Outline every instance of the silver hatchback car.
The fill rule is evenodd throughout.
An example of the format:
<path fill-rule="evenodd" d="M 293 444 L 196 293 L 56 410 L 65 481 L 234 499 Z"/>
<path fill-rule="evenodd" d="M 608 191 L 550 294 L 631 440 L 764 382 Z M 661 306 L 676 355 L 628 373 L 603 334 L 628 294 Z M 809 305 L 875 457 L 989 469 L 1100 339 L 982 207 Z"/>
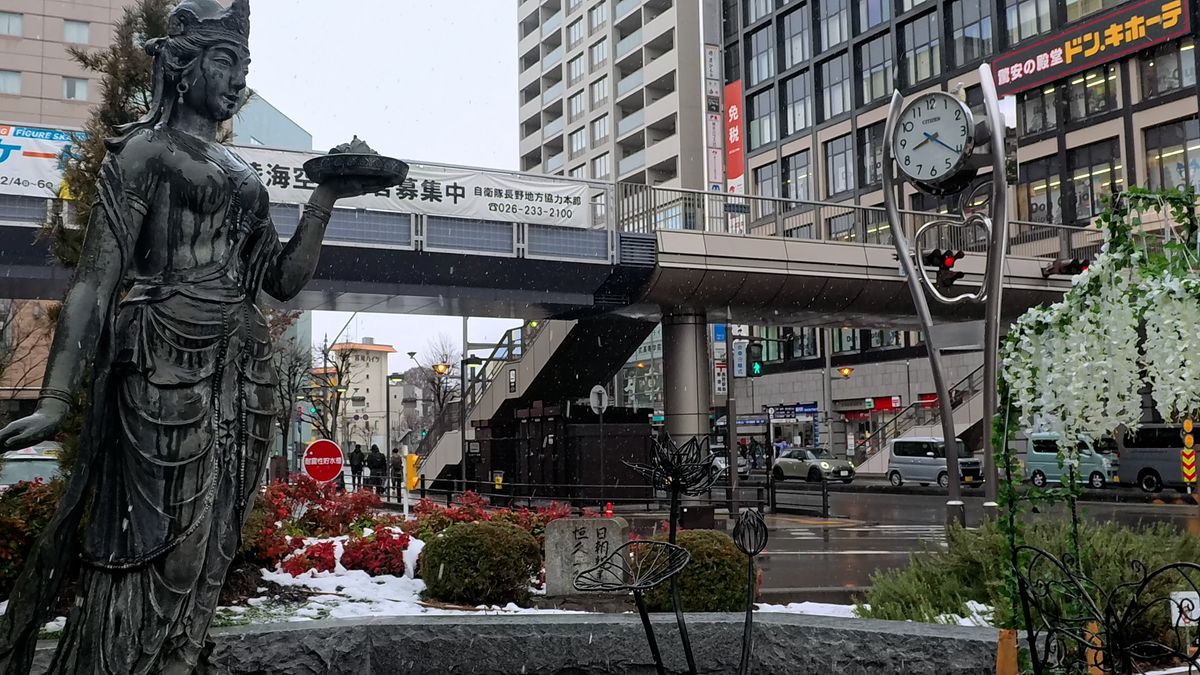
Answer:
<path fill-rule="evenodd" d="M 945 444 L 941 437 L 909 437 L 889 440 L 888 455 L 889 464 L 887 474 L 892 486 L 899 486 L 908 480 L 923 485 L 935 483 L 944 488 L 949 485 Z M 980 486 L 983 482 L 981 461 L 968 450 L 961 439 L 955 439 L 958 452 L 961 485 L 968 487 Z"/>

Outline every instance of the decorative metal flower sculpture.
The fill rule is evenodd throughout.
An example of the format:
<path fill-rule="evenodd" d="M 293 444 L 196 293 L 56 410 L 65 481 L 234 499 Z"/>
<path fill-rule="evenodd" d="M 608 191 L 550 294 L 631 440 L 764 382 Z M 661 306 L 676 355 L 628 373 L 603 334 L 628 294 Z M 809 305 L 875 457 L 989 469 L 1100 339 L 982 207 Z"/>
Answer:
<path fill-rule="evenodd" d="M 663 542 L 648 540 L 629 541 L 617 549 L 598 565 L 583 571 L 577 575 L 573 583 L 576 590 L 584 592 L 608 592 L 613 593 L 632 592 L 638 609 L 658 673 L 662 674 L 666 672 L 644 601 L 644 593 L 677 576 L 692 559 L 687 550 L 679 546 Z"/>
<path fill-rule="evenodd" d="M 1106 590 L 1080 572 L 1078 564 L 1069 556 L 1061 560 L 1043 550 L 1030 546 L 1019 546 L 1016 551 L 1028 563 L 1016 569 L 1022 600 L 1026 605 L 1031 660 L 1035 673 L 1068 672 L 1137 673 L 1141 665 L 1183 662 L 1189 666 L 1189 672 L 1200 672 L 1200 658 L 1186 622 L 1180 620 L 1168 634 L 1151 641 L 1138 633 L 1137 625 L 1157 614 L 1197 618 L 1195 603 L 1184 595 L 1171 596 L 1173 590 L 1200 592 L 1200 564 L 1178 561 L 1150 572 L 1139 560 L 1131 563 L 1137 578 Z"/>
<path fill-rule="evenodd" d="M 669 491 L 671 495 L 668 542 L 675 545 L 679 516 L 680 498 L 684 495 L 697 496 L 707 493 L 720 476 L 716 465 L 717 455 L 707 452 L 708 437 L 701 439 L 694 437 L 680 446 L 668 433 L 655 439 L 651 465 L 624 462 L 630 467 L 642 475 L 657 489 Z M 697 671 L 683 614 L 677 579 L 671 578 L 672 601 L 681 638 L 690 673 L 694 675 Z"/>
<path fill-rule="evenodd" d="M 738 675 L 746 675 L 749 671 L 749 664 L 753 633 L 752 634 L 755 580 L 755 569 L 754 558 L 765 549 L 768 539 L 768 530 L 766 522 L 756 510 L 749 509 L 741 513 L 733 530 L 733 539 L 738 549 L 748 557 L 747 570 L 747 598 L 741 658 L 738 671 Z"/>

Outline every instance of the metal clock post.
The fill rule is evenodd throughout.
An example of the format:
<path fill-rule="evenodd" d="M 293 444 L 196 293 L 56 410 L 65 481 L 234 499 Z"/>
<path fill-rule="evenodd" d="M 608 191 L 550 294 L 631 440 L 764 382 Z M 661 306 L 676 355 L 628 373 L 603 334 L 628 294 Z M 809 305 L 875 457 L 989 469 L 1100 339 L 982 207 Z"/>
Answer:
<path fill-rule="evenodd" d="M 943 92 L 923 93 L 906 106 L 900 92 L 894 91 L 885 128 L 882 163 L 885 206 L 900 264 L 910 287 L 917 315 L 924 331 L 940 412 L 950 482 L 947 521 L 965 522 L 952 408 L 925 290 L 941 304 L 985 303 L 984 354 L 984 428 L 987 450 L 984 456 L 985 495 L 990 502 L 995 500 L 998 478 L 991 446 L 990 421 L 997 407 L 997 368 L 1002 279 L 1007 245 L 1007 216 L 1003 121 L 990 66 L 986 63 L 978 69 L 985 105 L 985 118 L 977 122 L 970 108 L 959 97 Z M 992 170 L 990 216 L 980 212 L 968 214 L 963 221 L 939 220 L 924 224 L 914 232 L 913 244 L 919 247 L 923 234 L 932 228 L 978 228 L 988 233 L 987 263 L 983 282 L 978 292 L 947 297 L 929 277 L 924 268 L 915 264 L 914 254 L 903 227 L 898 202 L 901 184 L 894 172 L 898 166 L 904 178 L 924 192 L 961 195 L 981 168 L 990 163 Z"/>

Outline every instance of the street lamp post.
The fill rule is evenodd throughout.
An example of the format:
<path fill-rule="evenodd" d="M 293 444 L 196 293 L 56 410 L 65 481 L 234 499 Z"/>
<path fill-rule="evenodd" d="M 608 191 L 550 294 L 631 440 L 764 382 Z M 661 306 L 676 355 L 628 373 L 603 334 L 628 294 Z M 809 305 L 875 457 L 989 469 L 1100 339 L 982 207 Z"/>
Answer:
<path fill-rule="evenodd" d="M 466 438 L 468 409 L 467 404 L 467 367 L 483 365 L 484 359 L 473 356 L 465 356 L 460 362 L 460 444 L 461 476 L 464 492 L 467 484 L 467 473 Z"/>
<path fill-rule="evenodd" d="M 385 486 L 390 482 L 391 475 L 390 466 L 392 451 L 391 421 L 392 417 L 391 410 L 391 388 L 402 380 L 402 376 L 398 373 L 392 373 L 385 378 L 385 409 L 384 430 L 385 444 L 384 451 L 387 455 L 389 463 L 389 469 L 386 474 Z M 387 491 L 387 486 L 385 488 L 385 495 Z"/>

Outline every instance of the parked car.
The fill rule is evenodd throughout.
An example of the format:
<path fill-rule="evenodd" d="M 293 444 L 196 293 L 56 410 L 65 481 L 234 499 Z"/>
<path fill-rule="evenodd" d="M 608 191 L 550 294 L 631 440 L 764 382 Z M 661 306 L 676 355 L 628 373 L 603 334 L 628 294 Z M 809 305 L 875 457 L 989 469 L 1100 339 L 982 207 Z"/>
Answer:
<path fill-rule="evenodd" d="M 1039 432 L 1030 434 L 1027 440 L 1027 448 L 1024 470 L 1026 478 L 1036 486 L 1042 487 L 1049 483 L 1061 483 L 1065 472 L 1059 464 L 1060 435 L 1052 432 Z M 1087 436 L 1080 436 L 1077 441 L 1079 466 L 1077 474 L 1080 481 L 1095 489 L 1102 489 L 1108 482 L 1119 482 L 1118 470 L 1119 462 L 1115 453 L 1115 445 L 1105 439 L 1095 443 Z"/>
<path fill-rule="evenodd" d="M 893 486 L 900 486 L 907 480 L 923 485 L 935 483 L 942 487 L 948 487 L 949 481 L 945 444 L 941 437 L 908 437 L 892 439 L 888 445 L 888 479 Z M 982 464 L 965 445 L 961 439 L 955 439 L 961 484 L 968 487 L 976 487 L 983 484 Z"/>
<path fill-rule="evenodd" d="M 1161 491 L 1165 486 L 1183 490 L 1187 485 L 1183 480 L 1181 456 L 1184 445 L 1181 425 L 1147 424 L 1139 428 L 1137 432 L 1117 435 L 1117 452 L 1120 462 L 1118 475 L 1121 483 L 1140 486 L 1143 491 L 1154 493 Z"/>
<path fill-rule="evenodd" d="M 839 480 L 845 483 L 851 483 L 855 476 L 855 467 L 851 461 L 837 458 L 822 448 L 788 448 L 781 453 L 776 461 L 772 476 L 778 481 L 795 478 L 802 479 L 812 482 L 819 482 L 823 480 Z"/>
<path fill-rule="evenodd" d="M 739 477 L 746 478 L 750 476 L 750 466 L 748 460 L 744 457 L 739 456 L 737 460 L 737 472 Z M 728 464 L 728 460 L 726 455 L 720 452 L 720 448 L 715 448 L 714 452 L 718 453 L 714 463 L 718 472 L 723 473 L 727 470 Z"/>
<path fill-rule="evenodd" d="M 4 453 L 3 460 L 0 464 L 0 493 L 20 482 L 40 480 L 48 481 L 57 476 L 59 469 L 58 460 L 62 447 L 56 442 L 45 442 L 29 448 Z"/>

